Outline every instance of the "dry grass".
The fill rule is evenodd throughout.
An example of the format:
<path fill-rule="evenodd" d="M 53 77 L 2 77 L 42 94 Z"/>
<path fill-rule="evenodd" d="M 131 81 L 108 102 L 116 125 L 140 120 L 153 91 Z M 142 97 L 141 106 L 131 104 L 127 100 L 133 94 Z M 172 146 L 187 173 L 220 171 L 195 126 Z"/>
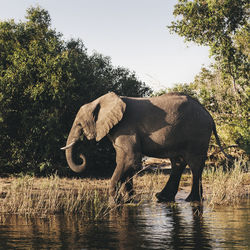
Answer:
<path fill-rule="evenodd" d="M 70 179 L 53 176 L 49 178 L 37 178 L 25 176 L 18 178 L 8 178 L 0 179 L 0 214 L 20 214 L 28 216 L 36 215 L 43 216 L 50 214 L 60 213 L 69 214 L 78 214 L 82 216 L 86 219 L 92 219 L 103 218 L 112 209 L 109 205 L 109 199 L 108 190 L 109 180 L 85 179 Z M 238 202 L 249 193 L 250 179 L 249 173 L 243 173 L 241 166 L 241 162 L 235 162 L 235 168 L 228 172 L 223 172 L 222 169 L 205 171 L 203 176 L 204 196 L 209 205 L 215 205 L 234 204 Z M 134 176 L 134 186 L 136 193 L 134 197 L 135 204 L 138 205 L 145 201 L 156 201 L 155 193 L 160 191 L 166 183 L 168 178 L 165 174 L 157 173 L 140 175 Z M 187 174 L 182 177 L 180 189 L 184 189 L 188 188 L 187 192 L 190 192 L 191 176 Z"/>
<path fill-rule="evenodd" d="M 19 178 L 2 179 L 0 188 L 1 198 L 0 214 L 20 214 L 29 216 L 34 215 L 46 216 L 48 214 L 63 213 L 67 214 L 74 213 L 78 213 L 87 218 L 96 219 L 99 215 L 104 213 L 108 206 L 108 181 L 90 180 L 91 179 L 80 180 L 61 178 L 55 176 L 48 178 L 37 178 L 26 176 Z"/>
<path fill-rule="evenodd" d="M 222 168 L 219 168 L 215 171 L 212 169 L 207 170 L 203 175 L 203 181 L 205 184 L 206 190 L 205 194 L 205 198 L 210 206 L 219 205 L 234 205 L 240 202 L 242 198 L 249 197 L 250 185 L 250 173 L 244 173 L 243 165 L 246 165 L 242 161 L 238 161 L 234 163 L 234 167 L 230 170 L 225 172 Z"/>

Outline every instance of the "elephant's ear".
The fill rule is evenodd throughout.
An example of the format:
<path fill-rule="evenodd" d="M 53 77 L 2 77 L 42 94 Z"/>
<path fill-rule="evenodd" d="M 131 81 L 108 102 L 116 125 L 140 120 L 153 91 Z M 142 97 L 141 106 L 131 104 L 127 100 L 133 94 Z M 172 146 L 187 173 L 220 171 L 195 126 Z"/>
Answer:
<path fill-rule="evenodd" d="M 95 113 L 96 119 L 96 141 L 100 141 L 103 137 L 107 135 L 112 127 L 116 125 L 122 118 L 126 108 L 126 105 L 119 96 L 112 92 L 109 92 L 111 93 L 106 94 L 98 99 L 99 100 L 98 105 L 99 103 L 99 111 L 96 115 Z"/>

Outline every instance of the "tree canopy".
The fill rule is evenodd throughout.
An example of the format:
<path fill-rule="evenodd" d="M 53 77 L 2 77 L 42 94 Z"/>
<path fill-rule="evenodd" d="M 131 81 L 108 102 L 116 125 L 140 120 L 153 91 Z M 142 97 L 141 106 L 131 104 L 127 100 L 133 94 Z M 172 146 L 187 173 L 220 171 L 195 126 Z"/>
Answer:
<path fill-rule="evenodd" d="M 171 26 L 169 26 L 170 30 L 184 37 L 186 41 L 192 41 L 200 45 L 209 46 L 211 54 L 219 64 L 222 71 L 232 77 L 235 90 L 239 91 L 244 85 L 239 78 L 249 78 L 249 7 L 250 5 L 248 0 L 223 0 L 219 1 L 211 0 L 196 0 L 192 1 L 184 0 L 179 0 L 179 3 L 175 6 L 174 15 L 181 18 L 173 22 Z"/>
<path fill-rule="evenodd" d="M 249 63 L 250 53 L 249 16 L 249 0 L 223 0 L 219 1 L 211 0 L 179 0 L 174 9 L 174 15 L 178 18 L 169 27 L 170 31 L 174 32 L 183 37 L 188 42 L 192 41 L 200 45 L 209 46 L 211 56 L 215 59 L 215 63 L 209 69 L 203 68 L 200 74 L 196 78 L 194 82 L 189 85 L 178 85 L 174 89 L 185 91 L 194 95 L 210 110 L 223 131 L 225 137 L 228 141 L 235 142 L 241 147 L 250 153 L 249 116 L 250 107 L 249 98 L 250 93 L 249 78 Z"/>
<path fill-rule="evenodd" d="M 110 58 L 97 53 L 89 55 L 82 41 L 76 40 L 64 41 L 61 34 L 51 28 L 51 19 L 49 13 L 44 9 L 31 7 L 27 11 L 26 21 L 17 23 L 13 20 L 0 22 L 0 138 L 0 173 L 13 172 L 49 173 L 56 171 L 63 171 L 63 167 L 67 166 L 63 152 L 58 149 L 64 145 L 75 115 L 80 106 L 110 91 L 114 91 L 119 95 L 142 96 L 152 93 L 150 89 L 136 78 L 135 74 L 124 68 L 112 66 Z M 100 146 L 98 153 L 110 151 Z M 89 150 L 92 146 L 86 146 Z M 92 154 L 97 154 L 95 150 Z"/>

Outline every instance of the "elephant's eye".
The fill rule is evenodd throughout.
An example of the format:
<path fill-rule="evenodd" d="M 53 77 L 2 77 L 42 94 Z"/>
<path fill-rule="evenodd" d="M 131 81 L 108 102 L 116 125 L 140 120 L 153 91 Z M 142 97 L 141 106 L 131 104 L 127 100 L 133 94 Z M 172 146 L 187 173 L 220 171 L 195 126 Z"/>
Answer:
<path fill-rule="evenodd" d="M 82 127 L 82 126 L 80 122 L 76 125 L 77 129 L 83 128 Z"/>
<path fill-rule="evenodd" d="M 74 130 L 78 132 L 76 133 L 82 133 L 83 131 L 82 126 L 79 122 L 79 124 L 77 124 L 75 128 L 77 130 Z"/>

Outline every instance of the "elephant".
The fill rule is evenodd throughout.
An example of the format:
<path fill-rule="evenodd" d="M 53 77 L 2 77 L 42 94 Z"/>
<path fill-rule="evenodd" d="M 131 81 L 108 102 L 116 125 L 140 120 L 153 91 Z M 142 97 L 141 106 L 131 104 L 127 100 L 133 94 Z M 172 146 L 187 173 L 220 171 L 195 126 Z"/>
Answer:
<path fill-rule="evenodd" d="M 224 154 L 229 157 L 223 150 L 216 130 L 216 126 L 212 117 L 206 109 L 201 105 L 199 101 L 186 94 L 180 93 L 168 93 L 160 96 L 140 98 L 118 96 L 114 92 L 110 92 L 83 106 L 78 111 L 67 139 L 66 146 L 60 149 L 66 150 L 66 157 L 69 167 L 74 171 L 78 173 L 84 170 L 86 166 L 86 159 L 84 155 L 80 155 L 83 161 L 80 165 L 75 164 L 72 157 L 72 150 L 73 146 L 79 139 L 82 134 L 89 140 L 94 139 L 99 142 L 103 137 L 107 136 L 110 140 L 116 152 L 116 166 L 110 182 L 109 191 L 110 196 L 115 202 L 117 182 L 125 182 L 126 190 L 131 197 L 134 193 L 133 188 L 133 181 L 132 177 L 141 165 L 141 161 L 143 156 L 159 158 L 169 158 L 171 163 L 171 171 L 169 179 L 162 191 L 156 194 L 156 196 L 159 202 L 170 202 L 175 200 L 181 176 L 187 164 L 191 170 L 192 176 L 192 184 L 191 191 L 185 201 L 202 201 L 202 172 L 205 165 L 210 138 L 213 131 L 217 143 Z"/>

